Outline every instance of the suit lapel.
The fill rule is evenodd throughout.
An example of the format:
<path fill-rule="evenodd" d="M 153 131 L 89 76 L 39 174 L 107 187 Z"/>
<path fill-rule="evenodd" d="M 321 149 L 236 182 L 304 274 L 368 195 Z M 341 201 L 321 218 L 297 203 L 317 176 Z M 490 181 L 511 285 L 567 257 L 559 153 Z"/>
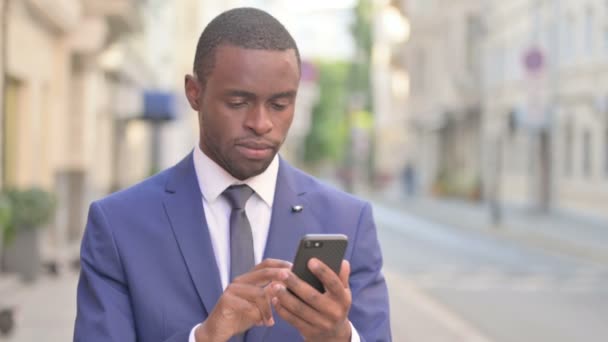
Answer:
<path fill-rule="evenodd" d="M 208 313 L 212 310 L 221 294 L 222 290 L 219 274 L 202 204 L 202 197 L 194 169 L 192 153 L 174 167 L 167 182 L 164 206 L 176 239 L 196 290 Z"/>
<path fill-rule="evenodd" d="M 291 261 L 293 260 L 300 238 L 305 234 L 319 232 L 320 228 L 318 222 L 306 200 L 306 189 L 298 185 L 296 171 L 284 161 L 281 159 L 276 188 L 270 226 L 264 256 L 264 258 L 273 258 Z M 303 207 L 302 211 L 298 212 L 293 211 L 293 207 L 298 205 Z"/>
<path fill-rule="evenodd" d="M 281 158 L 277 181 L 268 236 L 264 254 L 264 259 L 269 258 L 280 259 L 289 261 L 293 261 L 301 237 L 305 234 L 322 232 L 320 225 L 307 204 L 305 197 L 306 192 L 304 188 L 298 186 L 296 171 L 284 161 Z M 249 330 L 247 337 L 248 342 L 265 340 L 270 331 L 265 327 L 256 327 Z M 303 210 L 299 212 L 295 212 L 291 209 L 297 205 L 303 206 Z M 277 324 L 288 324 L 281 320 L 277 318 Z M 279 317 L 275 313 L 275 318 Z"/>

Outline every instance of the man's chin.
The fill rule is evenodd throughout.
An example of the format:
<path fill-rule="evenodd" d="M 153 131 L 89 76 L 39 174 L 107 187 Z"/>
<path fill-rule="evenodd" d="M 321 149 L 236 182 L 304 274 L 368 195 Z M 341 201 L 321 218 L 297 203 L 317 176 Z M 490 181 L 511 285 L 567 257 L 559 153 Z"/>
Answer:
<path fill-rule="evenodd" d="M 244 160 L 237 164 L 241 167 L 235 167 L 230 172 L 232 176 L 242 181 L 256 176 L 264 172 L 268 167 L 272 161 L 274 157 L 262 160 Z"/>

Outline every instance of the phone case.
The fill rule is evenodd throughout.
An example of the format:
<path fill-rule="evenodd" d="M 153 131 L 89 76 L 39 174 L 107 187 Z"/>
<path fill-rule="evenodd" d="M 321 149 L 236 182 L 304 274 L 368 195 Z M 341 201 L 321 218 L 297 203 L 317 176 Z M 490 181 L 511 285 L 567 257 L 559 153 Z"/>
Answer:
<path fill-rule="evenodd" d="M 327 265 L 337 274 L 339 274 L 342 261 L 348 244 L 347 237 L 341 234 L 318 234 L 314 235 L 306 235 L 300 242 L 299 247 L 294 262 L 292 270 L 297 276 L 308 283 L 322 293 L 325 292 L 324 286 L 318 278 L 309 270 L 307 265 L 309 260 L 313 257 L 315 257 Z"/>

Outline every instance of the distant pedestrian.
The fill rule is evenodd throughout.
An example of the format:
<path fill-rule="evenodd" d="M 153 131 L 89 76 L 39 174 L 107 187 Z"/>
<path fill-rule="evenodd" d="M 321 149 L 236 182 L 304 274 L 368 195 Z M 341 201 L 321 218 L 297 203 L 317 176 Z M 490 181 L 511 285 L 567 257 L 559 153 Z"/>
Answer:
<path fill-rule="evenodd" d="M 408 162 L 405 167 L 403 171 L 403 183 L 405 194 L 408 196 L 414 196 L 416 193 L 416 171 L 412 163 Z"/>

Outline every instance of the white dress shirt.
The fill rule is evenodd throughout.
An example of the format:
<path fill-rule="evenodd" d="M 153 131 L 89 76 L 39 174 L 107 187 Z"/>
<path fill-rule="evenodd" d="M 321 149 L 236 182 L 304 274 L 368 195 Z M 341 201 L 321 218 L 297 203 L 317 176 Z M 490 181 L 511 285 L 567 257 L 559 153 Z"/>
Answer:
<path fill-rule="evenodd" d="M 230 231 L 229 222 L 232 208 L 222 194 L 229 186 L 237 184 L 246 184 L 253 189 L 254 193 L 247 202 L 245 208 L 246 214 L 251 226 L 253 239 L 255 264 L 261 263 L 269 230 L 279 165 L 278 154 L 274 158 L 268 167 L 263 173 L 243 181 L 236 179 L 201 151 L 200 147 L 195 147 L 193 154 L 194 167 L 202 196 L 202 203 L 223 289 L 225 290 L 229 282 L 230 256 Z M 359 336 L 351 323 L 352 331 L 351 342 L 360 342 Z M 195 342 L 194 332 L 200 324 L 192 329 L 189 338 L 189 342 Z"/>
<path fill-rule="evenodd" d="M 229 186 L 237 184 L 246 184 L 254 190 L 254 194 L 248 200 L 245 207 L 246 214 L 252 230 L 255 264 L 261 263 L 268 235 L 279 164 L 277 155 L 266 170 L 259 175 L 243 181 L 239 181 L 203 153 L 200 148 L 196 148 L 193 154 L 195 170 L 202 195 L 202 203 L 221 280 L 222 288 L 226 288 L 229 282 L 230 256 L 230 215 L 232 209 L 228 201 L 222 194 Z"/>

